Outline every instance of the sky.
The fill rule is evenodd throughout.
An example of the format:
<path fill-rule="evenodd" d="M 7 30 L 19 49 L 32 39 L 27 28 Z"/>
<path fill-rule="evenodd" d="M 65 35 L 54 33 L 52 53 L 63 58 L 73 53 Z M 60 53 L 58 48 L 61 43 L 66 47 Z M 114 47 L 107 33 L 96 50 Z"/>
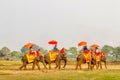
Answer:
<path fill-rule="evenodd" d="M 120 1 L 118 0 L 0 0 L 0 29 L 1 27 L 0 36 L 0 48 L 6 46 L 12 50 L 19 51 L 26 43 L 31 42 L 36 44 L 44 48 L 45 49 L 50 49 L 54 46 L 48 44 L 48 40 L 49 41 L 53 39 L 58 41 L 58 48 L 60 48 L 64 47 L 68 48 L 73 46 L 78 47 L 77 44 L 81 41 L 87 41 L 89 46 L 92 44 L 96 43 L 100 45 L 101 47 L 107 44 L 107 45 L 114 46 L 120 46 L 120 36 L 119 38 L 120 30 Z"/>

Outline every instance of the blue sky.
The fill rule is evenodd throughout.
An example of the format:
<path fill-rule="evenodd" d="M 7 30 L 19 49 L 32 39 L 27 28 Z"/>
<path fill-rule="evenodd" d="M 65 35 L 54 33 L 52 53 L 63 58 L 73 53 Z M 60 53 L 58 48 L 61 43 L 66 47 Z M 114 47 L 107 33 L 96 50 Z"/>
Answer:
<path fill-rule="evenodd" d="M 119 36 L 120 32 L 120 9 L 119 11 L 120 5 L 119 6 L 120 2 L 119 0 L 91 0 L 18 0 L 0 0 L 0 29 L 1 27 L 0 36 L 0 48 L 4 47 L 5 46 L 9 47 L 12 50 L 17 50 L 19 51 L 24 44 L 28 42 L 32 42 L 41 46 L 46 49 L 49 49 L 53 47 L 50 45 L 48 45 L 48 41 L 52 39 L 58 40 L 59 44 L 58 45 L 59 48 L 65 47 L 68 48 L 72 46 L 76 46 L 77 48 L 77 43 L 84 40 L 88 42 L 88 46 L 94 43 L 98 43 L 101 47 L 106 44 L 113 46 L 119 46 L 120 44 L 120 40 Z"/>

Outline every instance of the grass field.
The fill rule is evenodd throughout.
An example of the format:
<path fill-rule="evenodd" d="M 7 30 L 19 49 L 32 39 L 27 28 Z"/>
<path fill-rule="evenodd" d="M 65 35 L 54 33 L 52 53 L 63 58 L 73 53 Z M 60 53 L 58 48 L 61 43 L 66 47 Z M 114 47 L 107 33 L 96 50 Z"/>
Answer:
<path fill-rule="evenodd" d="M 102 70 L 97 70 L 95 69 L 91 71 L 92 70 L 87 70 L 87 66 L 84 64 L 82 65 L 83 69 L 84 70 L 74 70 L 75 66 L 76 65 L 68 65 L 67 64 L 66 69 L 58 70 L 59 69 L 55 70 L 54 68 L 54 64 L 53 63 L 52 70 L 47 70 L 43 69 L 42 63 L 41 66 L 41 70 L 37 70 L 37 68 L 34 69 L 36 70 L 31 70 L 31 64 L 30 64 L 27 66 L 28 70 L 19 70 L 20 65 L 21 67 L 21 62 L 19 61 L 0 61 L 0 80 L 120 80 L 120 67 L 119 63 L 118 65 L 108 65 L 108 69 L 106 69 L 105 70 L 104 65 Z"/>

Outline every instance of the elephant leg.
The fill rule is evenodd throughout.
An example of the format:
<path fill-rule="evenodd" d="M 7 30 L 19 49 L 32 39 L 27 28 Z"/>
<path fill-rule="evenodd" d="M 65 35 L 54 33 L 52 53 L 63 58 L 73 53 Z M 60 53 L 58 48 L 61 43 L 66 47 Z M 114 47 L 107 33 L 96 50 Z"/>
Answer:
<path fill-rule="evenodd" d="M 98 71 L 100 63 L 99 61 L 96 61 L 96 68 Z"/>
<path fill-rule="evenodd" d="M 65 59 L 64 62 L 65 62 L 63 68 L 65 68 L 67 63 L 67 59 Z"/>
<path fill-rule="evenodd" d="M 92 70 L 91 60 L 90 62 L 89 60 L 88 65 L 88 71 L 89 69 Z"/>
<path fill-rule="evenodd" d="M 98 69 L 98 62 L 96 60 L 96 69 Z"/>
<path fill-rule="evenodd" d="M 59 63 L 59 61 L 55 61 L 56 67 L 55 65 L 55 69 L 58 67 Z"/>
<path fill-rule="evenodd" d="M 76 68 L 75 69 L 77 70 L 79 65 L 79 61 L 77 61 Z"/>
<path fill-rule="evenodd" d="M 26 69 L 27 71 L 26 65 L 27 67 L 27 63 L 25 62 L 23 66 L 25 71 Z"/>
<path fill-rule="evenodd" d="M 93 63 L 92 69 L 94 69 L 94 65 L 95 66 Z"/>
<path fill-rule="evenodd" d="M 98 70 L 100 66 L 100 60 L 98 63 Z"/>
<path fill-rule="evenodd" d="M 107 69 L 107 63 L 108 62 L 104 61 L 105 68 Z"/>
<path fill-rule="evenodd" d="M 19 69 L 21 70 L 24 66 L 24 64 L 22 64 L 22 65 Z"/>
<path fill-rule="evenodd" d="M 51 68 L 51 62 L 49 62 L 49 71 Z"/>
<path fill-rule="evenodd" d="M 19 69 L 21 70 L 23 68 L 23 64 Z"/>
<path fill-rule="evenodd" d="M 36 61 L 33 62 L 32 70 L 34 70 L 36 63 Z"/>
<path fill-rule="evenodd" d="M 21 70 L 24 66 L 24 61 L 22 65 L 19 69 Z"/>
<path fill-rule="evenodd" d="M 61 59 L 59 62 L 59 69 L 61 69 Z"/>
<path fill-rule="evenodd" d="M 88 63 L 88 71 L 90 68 L 90 63 Z"/>
<path fill-rule="evenodd" d="M 42 61 L 44 68 L 47 69 L 47 67 L 44 61 Z"/>
<path fill-rule="evenodd" d="M 102 69 L 102 64 L 100 60 L 100 69 Z"/>
<path fill-rule="evenodd" d="M 82 67 L 81 69 L 81 63 L 78 63 L 81 71 Z"/>
<path fill-rule="evenodd" d="M 96 61 L 93 61 L 93 64 L 92 69 L 94 69 L 95 64 L 96 66 Z"/>
<path fill-rule="evenodd" d="M 39 71 L 40 69 L 40 67 L 39 62 L 36 62 L 36 64 L 38 68 Z"/>
<path fill-rule="evenodd" d="M 21 70 L 23 67 L 25 71 L 26 69 L 27 62 L 23 62 L 22 66 L 19 68 Z"/>
<path fill-rule="evenodd" d="M 80 61 L 78 61 L 78 65 L 81 71 L 82 67 L 81 66 L 82 62 Z"/>

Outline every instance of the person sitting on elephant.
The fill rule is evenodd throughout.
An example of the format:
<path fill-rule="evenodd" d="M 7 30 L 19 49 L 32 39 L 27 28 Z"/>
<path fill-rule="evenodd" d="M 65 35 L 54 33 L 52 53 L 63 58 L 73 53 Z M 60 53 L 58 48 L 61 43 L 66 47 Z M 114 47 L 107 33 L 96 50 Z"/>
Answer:
<path fill-rule="evenodd" d="M 86 60 L 86 62 L 89 62 L 91 58 L 90 52 L 89 51 L 87 47 L 88 46 L 85 46 L 83 47 L 82 56 L 83 54 Z"/>
<path fill-rule="evenodd" d="M 40 49 L 39 49 L 37 50 L 36 51 L 36 56 L 42 56 L 42 55 L 40 51 Z"/>
<path fill-rule="evenodd" d="M 91 55 L 92 59 L 96 60 L 95 59 L 95 57 L 96 51 L 94 47 L 91 47 L 90 50 Z"/>
<path fill-rule="evenodd" d="M 30 48 L 30 52 L 29 53 L 30 55 L 35 54 L 35 52 L 33 48 L 31 46 Z"/>
<path fill-rule="evenodd" d="M 101 56 L 101 57 L 105 57 L 105 53 L 102 51 L 100 52 Z"/>
<path fill-rule="evenodd" d="M 60 51 L 61 54 L 65 54 L 65 51 L 63 47 Z"/>
<path fill-rule="evenodd" d="M 101 57 L 101 53 L 100 49 L 96 48 L 95 51 L 95 55 L 96 61 L 100 61 Z"/>
<path fill-rule="evenodd" d="M 41 57 L 43 57 L 40 51 L 40 49 L 39 49 L 35 51 L 35 55 L 38 61 L 40 58 Z"/>
<path fill-rule="evenodd" d="M 91 46 L 90 51 L 91 55 L 95 55 L 94 47 L 93 49 Z"/>
<path fill-rule="evenodd" d="M 57 45 L 56 43 L 53 49 L 53 51 L 59 51 L 58 47 L 57 49 Z"/>

